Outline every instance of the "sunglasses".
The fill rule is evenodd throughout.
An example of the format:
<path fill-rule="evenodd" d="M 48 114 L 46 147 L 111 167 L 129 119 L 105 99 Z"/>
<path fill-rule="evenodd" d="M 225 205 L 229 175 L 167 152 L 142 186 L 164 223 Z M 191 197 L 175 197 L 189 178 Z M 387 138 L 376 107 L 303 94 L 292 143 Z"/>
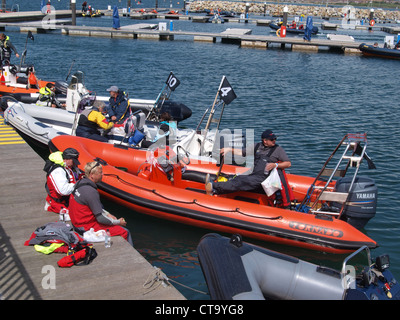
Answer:
<path fill-rule="evenodd" d="M 98 161 L 96 161 L 96 164 L 90 169 L 89 174 L 90 175 L 95 168 L 101 165 L 102 164 Z"/>

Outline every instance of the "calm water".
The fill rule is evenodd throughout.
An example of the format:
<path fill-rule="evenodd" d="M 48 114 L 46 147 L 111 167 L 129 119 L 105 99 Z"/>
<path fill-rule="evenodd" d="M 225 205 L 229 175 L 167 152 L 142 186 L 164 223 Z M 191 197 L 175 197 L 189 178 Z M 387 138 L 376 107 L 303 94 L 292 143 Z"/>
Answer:
<path fill-rule="evenodd" d="M 65 36 L 56 33 L 35 35 L 35 41 L 29 41 L 27 61 L 35 65 L 38 76 L 45 79 L 65 80 L 72 61 L 75 61 L 72 71 L 80 70 L 85 73 L 87 87 L 104 96 L 109 85 L 116 85 L 128 91 L 132 97 L 155 99 L 171 70 L 180 79 L 181 85 L 173 94 L 174 100 L 182 101 L 193 110 L 193 116 L 181 124 L 190 127 L 196 126 L 205 108 L 211 105 L 223 74 L 227 76 L 238 97 L 226 110 L 222 127 L 233 129 L 254 129 L 257 138 L 266 127 L 273 129 L 292 160 L 290 172 L 314 176 L 342 137 L 349 132 L 368 132 L 369 152 L 378 169 L 368 171 L 365 163 L 359 173 L 375 178 L 379 188 L 378 211 L 376 216 L 366 227 L 365 232 L 379 243 L 380 247 L 373 251 L 373 256 L 384 253 L 390 254 L 393 273 L 400 280 L 400 252 L 399 245 L 400 221 L 398 209 L 400 167 L 397 144 L 399 139 L 398 69 L 400 62 L 325 52 L 316 54 L 276 49 L 265 50 L 241 48 L 237 45 L 200 43 L 195 43 L 190 39 L 176 39 L 172 41 L 123 40 Z M 117 215 L 126 217 L 137 248 L 153 265 L 160 267 L 172 279 L 197 290 L 208 291 L 197 258 L 196 247 L 201 237 L 209 231 L 180 225 L 131 212 L 105 200 L 106 208 Z M 300 257 L 309 261 L 336 267 L 343 257 L 263 243 L 265 247 Z M 232 23 L 221 25 L 174 21 L 174 30 L 193 30 L 222 31 L 228 28 L 252 28 L 254 34 L 270 34 L 269 28 Z M 337 32 L 353 35 L 358 41 L 383 41 L 385 34 L 381 32 L 355 31 Z M 112 26 L 111 16 L 92 19 L 77 18 L 77 24 Z M 6 30 L 21 53 L 25 45 L 26 35 Z M 176 285 L 188 299 L 207 299 L 208 296 Z M 120 1 L 91 1 L 96 8 L 106 8 L 108 4 L 123 7 Z M 65 9 L 67 1 L 51 1 L 59 9 Z M 121 25 L 142 22 L 121 17 Z M 30 1 L 23 10 L 37 10 Z M 158 23 L 156 19 L 147 22 Z"/>

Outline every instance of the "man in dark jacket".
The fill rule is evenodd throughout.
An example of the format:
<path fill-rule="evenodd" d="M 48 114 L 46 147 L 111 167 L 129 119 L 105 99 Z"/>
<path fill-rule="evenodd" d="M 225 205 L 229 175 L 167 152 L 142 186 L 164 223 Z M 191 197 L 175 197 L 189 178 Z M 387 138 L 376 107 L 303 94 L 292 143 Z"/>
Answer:
<path fill-rule="evenodd" d="M 19 55 L 16 48 L 14 46 L 9 39 L 10 38 L 3 33 L 1 33 L 0 36 L 1 57 L 1 65 L 10 65 L 11 53 L 13 50 L 17 58 L 19 58 Z"/>
<path fill-rule="evenodd" d="M 106 90 L 110 93 L 109 106 L 106 107 L 106 111 L 110 117 L 111 121 L 115 122 L 116 123 L 122 123 L 129 115 L 129 104 L 123 92 L 121 92 L 117 86 L 112 86 Z"/>
<path fill-rule="evenodd" d="M 284 149 L 276 144 L 276 135 L 270 130 L 265 130 L 261 136 L 261 142 L 256 144 L 254 147 L 254 168 L 250 174 L 243 174 L 238 176 L 231 180 L 224 182 L 210 182 L 208 176 L 206 183 L 206 192 L 209 194 L 224 194 L 239 191 L 254 191 L 260 188 L 262 183 L 268 176 L 270 171 L 277 167 L 281 180 L 281 182 L 286 185 L 285 177 L 281 174 L 282 170 L 291 167 L 291 162 Z M 244 155 L 246 151 L 245 149 L 221 148 L 221 155 L 230 152 L 239 155 Z M 285 206 L 289 205 L 289 191 L 288 191 L 283 202 Z"/>

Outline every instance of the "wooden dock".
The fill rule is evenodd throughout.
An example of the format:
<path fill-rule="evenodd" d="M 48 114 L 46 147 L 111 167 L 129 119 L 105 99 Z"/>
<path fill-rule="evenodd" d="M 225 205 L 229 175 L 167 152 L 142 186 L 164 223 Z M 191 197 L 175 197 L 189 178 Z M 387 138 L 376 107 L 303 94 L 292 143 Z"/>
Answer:
<path fill-rule="evenodd" d="M 163 40 L 177 40 L 184 38 L 192 37 L 193 41 L 214 42 L 220 41 L 224 43 L 236 44 L 243 47 L 267 49 L 270 47 L 278 47 L 300 51 L 314 51 L 314 52 L 330 50 L 341 53 L 350 53 L 361 54 L 359 48 L 360 42 L 352 41 L 331 40 L 316 36 L 312 37 L 311 41 L 305 41 L 300 37 L 293 37 L 289 36 L 282 38 L 275 35 L 252 35 L 247 32 L 235 32 L 235 29 L 228 29 L 227 31 L 219 33 L 201 32 L 188 31 L 162 30 L 155 24 L 135 24 L 122 27 L 118 30 L 108 27 L 78 26 L 74 26 L 67 22 L 65 23 L 58 19 L 72 13 L 67 10 L 57 11 L 57 19 L 53 20 L 44 20 L 44 22 L 26 22 L 20 23 L 5 21 L 3 18 L 5 14 L 0 14 L 0 30 L 4 31 L 8 28 L 17 28 L 22 32 L 26 32 L 30 31 L 35 33 L 60 32 L 64 35 L 92 37 Z M 205 22 L 204 17 L 185 15 L 170 15 L 163 13 L 135 13 L 131 12 L 129 18 L 136 19 L 153 19 L 153 18 L 170 20 L 175 19 L 191 20 L 194 22 Z M 248 19 L 226 18 L 227 22 L 232 21 L 236 22 L 253 23 L 262 26 L 268 26 L 270 20 Z M 34 16 L 43 19 L 44 15 L 41 13 L 28 13 L 18 12 L 20 21 L 24 20 L 24 14 L 28 17 Z M 333 30 L 338 29 L 337 25 L 325 23 L 324 28 Z M 390 32 L 397 32 L 394 28 L 385 27 L 383 31 Z M 103 11 L 103 14 L 108 14 L 108 11 Z M 237 30 L 247 30 L 245 29 L 236 29 Z"/>
<path fill-rule="evenodd" d="M 48 255 L 36 252 L 32 246 L 24 246 L 24 242 L 29 239 L 32 233 L 36 228 L 58 219 L 56 214 L 45 212 L 43 207 L 46 194 L 44 189 L 45 175 L 43 170 L 44 161 L 30 148 L 27 143 L 0 145 L 0 190 L 1 194 L 0 203 L 0 300 L 98 300 L 102 299 L 113 300 L 185 300 L 178 290 L 170 284 L 166 286 L 160 285 L 162 281 L 155 281 L 153 287 L 144 287 L 145 283 L 155 277 L 155 269 L 136 250 L 120 237 L 113 237 L 113 244 L 111 248 L 105 248 L 103 243 L 96 243 L 94 246 L 98 254 L 91 264 L 84 266 L 74 266 L 70 268 L 59 268 L 56 262 L 65 255 L 55 253 Z"/>
<path fill-rule="evenodd" d="M 305 41 L 300 37 L 289 37 L 281 38 L 274 35 L 254 35 L 248 34 L 247 29 L 236 29 L 232 28 L 220 33 L 201 32 L 189 31 L 176 31 L 153 29 L 150 24 L 142 24 L 138 27 L 130 26 L 125 26 L 118 30 L 108 27 L 76 26 L 53 23 L 51 26 L 45 25 L 38 26 L 37 23 L 0 23 L 0 30 L 4 30 L 7 28 L 17 28 L 22 32 L 30 32 L 44 33 L 51 31 L 59 31 L 64 35 L 88 37 L 123 38 L 130 39 L 165 40 L 178 40 L 182 38 L 186 39 L 191 36 L 193 41 L 206 42 L 216 42 L 219 40 L 224 43 L 238 44 L 243 47 L 258 48 L 267 49 L 277 43 L 282 48 L 287 48 L 295 50 L 316 51 L 328 49 L 346 53 L 360 53 L 358 48 L 361 43 L 357 42 L 341 41 L 336 41 L 314 37 L 309 41 Z M 238 31 L 236 30 L 246 30 L 246 32 Z"/>

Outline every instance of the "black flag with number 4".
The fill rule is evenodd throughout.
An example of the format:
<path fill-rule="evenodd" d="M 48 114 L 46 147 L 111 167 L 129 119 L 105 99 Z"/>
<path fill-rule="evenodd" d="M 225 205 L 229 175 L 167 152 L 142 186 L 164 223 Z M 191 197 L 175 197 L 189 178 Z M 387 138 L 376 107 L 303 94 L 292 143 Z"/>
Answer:
<path fill-rule="evenodd" d="M 237 97 L 233 89 L 225 76 L 224 76 L 221 87 L 220 92 L 220 96 L 222 100 L 223 100 L 225 104 L 229 104 L 230 103 Z"/>

